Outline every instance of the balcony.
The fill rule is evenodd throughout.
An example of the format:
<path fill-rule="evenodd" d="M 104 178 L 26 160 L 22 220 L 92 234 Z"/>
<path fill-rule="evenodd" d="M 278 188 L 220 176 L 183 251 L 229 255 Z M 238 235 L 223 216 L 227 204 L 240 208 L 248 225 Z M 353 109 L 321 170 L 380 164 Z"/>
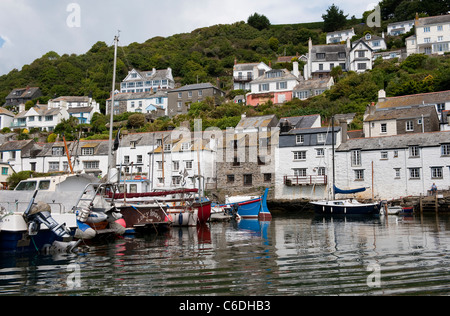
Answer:
<path fill-rule="evenodd" d="M 234 82 L 249 82 L 253 80 L 253 76 L 234 76 Z"/>
<path fill-rule="evenodd" d="M 303 186 L 322 185 L 327 185 L 327 177 L 326 175 L 320 176 L 316 175 L 312 175 L 310 176 L 284 176 L 284 184 L 287 186 Z"/>

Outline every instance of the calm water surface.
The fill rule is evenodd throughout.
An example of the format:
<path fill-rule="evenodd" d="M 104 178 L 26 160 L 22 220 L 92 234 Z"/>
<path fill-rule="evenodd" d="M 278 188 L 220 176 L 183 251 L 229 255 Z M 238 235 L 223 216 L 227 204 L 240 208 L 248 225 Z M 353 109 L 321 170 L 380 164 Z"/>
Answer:
<path fill-rule="evenodd" d="M 0 260 L 0 295 L 112 295 L 189 296 L 214 295 L 229 296 L 268 295 L 272 296 L 335 295 L 450 295 L 450 215 L 431 215 L 406 218 L 327 218 L 310 215 L 275 215 L 271 222 L 247 221 L 211 224 L 201 229 L 173 228 L 165 234 L 150 234 L 91 244 L 89 251 L 67 255 L 47 255 L 39 254 L 17 255 L 1 255 Z"/>

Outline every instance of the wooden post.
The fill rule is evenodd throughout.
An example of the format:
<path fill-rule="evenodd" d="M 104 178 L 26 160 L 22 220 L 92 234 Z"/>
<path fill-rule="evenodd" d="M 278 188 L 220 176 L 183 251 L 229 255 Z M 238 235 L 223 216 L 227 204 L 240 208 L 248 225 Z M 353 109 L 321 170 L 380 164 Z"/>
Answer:
<path fill-rule="evenodd" d="M 439 204 L 438 201 L 438 194 L 436 190 L 435 197 L 435 212 L 438 213 Z"/>
<path fill-rule="evenodd" d="M 423 211 L 423 206 L 422 195 L 421 193 L 419 199 L 420 212 L 422 215 Z"/>

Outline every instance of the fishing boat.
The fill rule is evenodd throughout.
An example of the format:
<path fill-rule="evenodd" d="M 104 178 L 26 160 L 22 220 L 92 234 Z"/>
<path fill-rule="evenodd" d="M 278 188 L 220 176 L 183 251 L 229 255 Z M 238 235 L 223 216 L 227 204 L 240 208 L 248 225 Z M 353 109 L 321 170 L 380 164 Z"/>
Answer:
<path fill-rule="evenodd" d="M 110 193 L 109 197 L 114 199 L 127 224 L 127 228 L 132 228 L 149 226 L 154 227 L 162 225 L 185 226 L 195 226 L 198 224 L 203 224 L 207 222 L 211 214 L 211 201 L 203 197 L 197 196 L 198 189 L 187 189 L 182 188 L 170 190 L 159 190 L 150 192 L 128 193 Z"/>
<path fill-rule="evenodd" d="M 370 203 L 361 203 L 352 198 L 346 199 L 336 199 L 335 194 L 354 194 L 366 191 L 366 188 L 362 188 L 347 190 L 343 190 L 336 187 L 335 182 L 335 148 L 334 117 L 332 117 L 332 166 L 333 178 L 332 199 L 328 199 L 321 201 L 314 201 L 309 203 L 313 205 L 315 213 L 325 215 L 380 215 L 381 203 L 376 202 Z"/>
<path fill-rule="evenodd" d="M 258 219 L 264 221 L 270 221 L 272 217 L 267 205 L 267 197 L 269 189 L 266 187 L 264 194 L 260 196 L 254 197 L 250 196 L 240 196 L 226 197 L 225 204 L 219 206 L 227 209 L 232 213 L 234 213 L 238 216 L 243 219 Z"/>
<path fill-rule="evenodd" d="M 8 209 L 3 206 L 0 209 L 0 252 L 23 252 L 34 251 L 55 250 L 59 252 L 71 252 L 80 244 L 72 238 L 78 228 L 75 214 L 67 213 L 52 213 L 51 208 L 47 203 L 35 201 L 39 191 L 35 190 L 26 208 L 19 203 L 12 205 L 14 209 Z"/>

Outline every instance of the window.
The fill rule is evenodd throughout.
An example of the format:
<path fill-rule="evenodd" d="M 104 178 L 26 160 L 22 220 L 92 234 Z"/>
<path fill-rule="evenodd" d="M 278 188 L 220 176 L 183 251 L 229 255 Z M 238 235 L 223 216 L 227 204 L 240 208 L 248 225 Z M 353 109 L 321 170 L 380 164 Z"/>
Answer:
<path fill-rule="evenodd" d="M 410 146 L 409 149 L 409 157 L 411 158 L 415 158 L 420 157 L 420 155 L 419 146 Z"/>
<path fill-rule="evenodd" d="M 400 168 L 396 168 L 394 169 L 395 173 L 395 179 L 400 179 L 401 175 L 401 170 Z"/>
<path fill-rule="evenodd" d="M 380 126 L 380 132 L 383 133 L 387 133 L 387 125 L 386 123 L 382 123 Z"/>
<path fill-rule="evenodd" d="M 319 70 L 323 70 L 324 68 L 323 69 L 323 64 L 319 64 Z"/>
<path fill-rule="evenodd" d="M 227 175 L 227 183 L 234 183 L 235 179 L 235 175 Z"/>
<path fill-rule="evenodd" d="M 2 175 L 8 175 L 8 168 L 6 167 L 2 167 Z"/>
<path fill-rule="evenodd" d="M 39 184 L 38 189 L 41 190 L 48 190 L 50 187 L 50 180 L 42 180 L 44 181 L 40 181 Z"/>
<path fill-rule="evenodd" d="M 193 161 L 185 161 L 185 168 L 188 169 L 192 169 L 193 165 Z"/>
<path fill-rule="evenodd" d="M 325 143 L 326 139 L 326 134 L 317 134 L 317 142 L 320 143 Z"/>
<path fill-rule="evenodd" d="M 410 173 L 410 179 L 420 179 L 420 168 L 411 168 L 409 169 Z"/>
<path fill-rule="evenodd" d="M 423 31 L 426 33 L 430 32 L 430 27 L 424 27 Z"/>
<path fill-rule="evenodd" d="M 240 166 L 240 162 L 238 157 L 234 157 L 233 162 L 233 166 Z"/>
<path fill-rule="evenodd" d="M 129 164 L 130 162 L 130 156 L 124 156 L 124 164 Z"/>
<path fill-rule="evenodd" d="M 306 99 L 310 96 L 309 95 L 308 91 L 298 91 L 296 92 L 295 93 L 295 97 L 299 98 L 300 99 Z"/>
<path fill-rule="evenodd" d="M 381 154 L 381 159 L 383 160 L 387 160 L 388 158 L 388 152 L 386 151 L 382 151 Z"/>
<path fill-rule="evenodd" d="M 157 161 L 157 168 L 158 170 L 162 170 L 163 169 L 163 165 L 162 161 Z"/>
<path fill-rule="evenodd" d="M 365 57 L 365 51 L 358 51 L 358 57 L 361 58 Z"/>
<path fill-rule="evenodd" d="M 85 147 L 87 148 L 82 148 L 81 151 L 81 155 L 84 156 L 90 156 L 94 155 L 94 148 L 92 147 Z"/>
<path fill-rule="evenodd" d="M 325 176 L 326 174 L 326 168 L 324 167 L 319 167 L 318 170 L 318 175 L 321 176 Z"/>
<path fill-rule="evenodd" d="M 277 85 L 277 90 L 280 90 L 287 89 L 287 82 L 278 82 Z"/>
<path fill-rule="evenodd" d="M 294 160 L 305 160 L 306 158 L 306 151 L 296 151 L 298 152 L 293 152 L 294 154 Z"/>
<path fill-rule="evenodd" d="M 84 161 L 83 163 L 84 169 L 99 169 L 99 161 Z"/>
<path fill-rule="evenodd" d="M 64 147 L 52 147 L 52 156 L 60 156 L 64 155 Z"/>
<path fill-rule="evenodd" d="M 441 146 L 441 155 L 444 156 L 449 156 L 450 154 L 450 144 L 445 144 Z"/>
<path fill-rule="evenodd" d="M 198 97 L 202 97 L 203 95 L 203 90 L 199 90 L 198 93 Z"/>
<path fill-rule="evenodd" d="M 49 171 L 59 171 L 59 162 L 49 162 Z"/>
<path fill-rule="evenodd" d="M 358 66 L 358 70 L 363 70 L 367 69 L 367 67 L 366 63 L 358 63 L 357 66 Z"/>
<path fill-rule="evenodd" d="M 251 186 L 252 184 L 252 174 L 245 174 L 243 177 L 244 186 Z"/>
<path fill-rule="evenodd" d="M 294 171 L 294 176 L 301 177 L 306 177 L 307 175 L 307 169 L 305 168 L 297 168 L 292 170 Z"/>
<path fill-rule="evenodd" d="M 431 178 L 434 179 L 442 179 L 443 177 L 443 167 L 432 167 L 431 170 Z"/>
<path fill-rule="evenodd" d="M 341 58 L 346 58 L 346 53 L 344 52 L 339 52 L 338 54 L 338 58 L 343 59 Z"/>
<path fill-rule="evenodd" d="M 443 25 L 438 25 L 437 27 L 437 31 L 443 31 Z"/>
<path fill-rule="evenodd" d="M 414 131 L 414 126 L 413 121 L 407 121 L 406 124 L 406 131 Z"/>
<path fill-rule="evenodd" d="M 361 166 L 361 151 L 359 150 L 356 150 L 352 151 L 352 166 Z"/>
<path fill-rule="evenodd" d="M 394 158 L 398 158 L 399 155 L 399 151 L 398 150 L 394 150 Z"/>
<path fill-rule="evenodd" d="M 439 113 L 441 114 L 445 109 L 445 103 L 440 103 L 436 105 L 437 107 L 438 114 Z"/>
<path fill-rule="evenodd" d="M 303 144 L 304 142 L 304 135 L 296 135 L 296 144 Z"/>
<path fill-rule="evenodd" d="M 181 147 L 182 152 L 183 151 L 186 151 L 190 149 L 190 143 L 188 142 L 184 143 L 183 143 Z"/>
<path fill-rule="evenodd" d="M 260 84 L 259 87 L 259 91 L 269 91 L 269 84 Z"/>
<path fill-rule="evenodd" d="M 364 170 L 354 170 L 355 174 L 355 181 L 363 181 L 364 179 Z"/>
<path fill-rule="evenodd" d="M 173 176 L 172 179 L 172 185 L 180 185 L 181 181 L 181 177 L 179 176 Z"/>
<path fill-rule="evenodd" d="M 164 147 L 164 151 L 171 151 L 171 144 L 165 144 Z"/>
<path fill-rule="evenodd" d="M 138 164 L 142 164 L 143 162 L 143 156 L 141 155 L 137 155 L 137 162 Z"/>
<path fill-rule="evenodd" d="M 180 161 L 173 161 L 173 171 L 178 171 L 179 169 L 179 165 L 180 167 L 179 162 Z"/>
<path fill-rule="evenodd" d="M 178 94 L 178 98 L 181 99 L 182 97 L 182 92 L 179 92 Z"/>
<path fill-rule="evenodd" d="M 130 147 L 131 149 L 135 149 L 136 147 L 137 142 L 135 141 L 130 141 Z"/>
<path fill-rule="evenodd" d="M 424 39 L 424 43 L 430 43 L 431 42 L 431 38 L 429 37 L 425 38 Z"/>
<path fill-rule="evenodd" d="M 317 53 L 316 56 L 317 59 L 325 59 L 325 53 Z"/>
<path fill-rule="evenodd" d="M 324 157 L 324 149 L 322 148 L 317 148 L 316 151 L 316 156 L 319 157 Z"/>
<path fill-rule="evenodd" d="M 271 182 L 272 178 L 272 174 L 271 173 L 267 173 L 265 174 L 264 175 L 264 182 Z"/>

